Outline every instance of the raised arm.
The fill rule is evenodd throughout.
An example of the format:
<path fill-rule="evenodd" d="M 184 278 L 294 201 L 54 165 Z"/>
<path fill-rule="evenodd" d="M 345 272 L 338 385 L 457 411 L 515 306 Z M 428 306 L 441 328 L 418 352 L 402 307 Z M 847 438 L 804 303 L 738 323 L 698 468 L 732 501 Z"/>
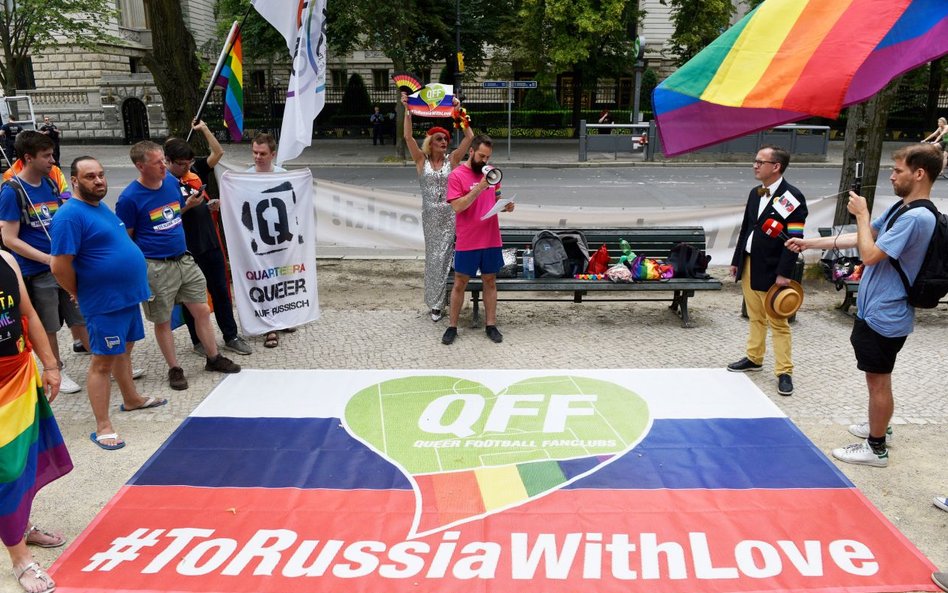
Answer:
<path fill-rule="evenodd" d="M 403 135 L 409 151 L 419 173 L 421 173 L 425 159 L 425 155 L 419 147 L 412 134 L 412 119 L 411 114 L 408 108 L 408 96 L 404 91 L 401 95 L 401 99 L 404 109 L 404 118 Z"/>
<path fill-rule="evenodd" d="M 459 145 L 450 155 L 451 168 L 453 169 L 457 167 L 467 153 L 471 145 L 474 135 L 473 130 L 470 124 L 470 118 L 465 111 L 460 110 L 460 101 L 455 97 L 454 104 L 457 116 L 455 119 L 456 123 L 462 122 L 461 126 L 463 130 L 463 137 Z"/>
<path fill-rule="evenodd" d="M 224 150 L 219 142 L 203 121 L 198 120 L 192 124 L 192 128 L 201 132 L 206 140 L 211 151 L 207 159 L 208 168 L 214 168 L 218 163 L 224 154 Z"/>

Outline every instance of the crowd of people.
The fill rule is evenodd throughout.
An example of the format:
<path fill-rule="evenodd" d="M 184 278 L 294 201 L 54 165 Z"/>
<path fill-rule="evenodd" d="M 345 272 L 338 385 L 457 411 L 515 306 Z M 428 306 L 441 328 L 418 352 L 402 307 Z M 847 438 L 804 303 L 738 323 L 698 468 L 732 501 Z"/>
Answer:
<path fill-rule="evenodd" d="M 170 137 L 163 146 L 145 140 L 132 146 L 129 156 L 139 175 L 119 196 L 114 212 L 102 202 L 109 189 L 103 164 L 91 156 L 80 156 L 69 165 L 69 186 L 56 164 L 57 143 L 50 132 L 18 130 L 13 148 L 18 158 L 0 192 L 0 236 L 7 251 L 0 252 L 0 311 L 9 322 L 0 326 L 0 401 L 19 404 L 3 408 L 2 422 L 32 429 L 45 447 L 24 449 L 19 468 L 43 467 L 42 473 L 25 471 L 0 484 L 0 494 L 20 493 L 18 512 L 0 517 L 0 531 L 20 586 L 29 593 L 51 592 L 56 585 L 32 557 L 27 546 L 60 547 L 66 538 L 33 525 L 29 516 L 33 493 L 73 468 L 49 405 L 61 391 L 79 386 L 64 374 L 56 335 L 64 323 L 92 356 L 85 385 L 96 425 L 88 438 L 104 451 L 126 446 L 110 420 L 111 379 L 119 386 L 123 412 L 164 406 L 168 400 L 140 392 L 130 357 L 136 342 L 145 338 L 143 317 L 153 324 L 155 339 L 168 368 L 169 387 L 186 390 L 189 383 L 178 361 L 171 329 L 172 307 L 183 304 L 193 350 L 205 358 L 206 372 L 239 373 L 242 367 L 220 353 L 206 296 L 210 293 L 224 349 L 242 356 L 254 351 L 239 333 L 227 284 L 223 237 L 214 217 L 221 203 L 207 192 L 208 184 L 224 150 L 202 121 L 192 127 L 207 140 L 210 156 L 198 158 L 187 141 Z M 768 331 L 775 351 L 773 371 L 779 396 L 793 395 L 792 339 L 787 315 L 776 313 L 770 302 L 774 289 L 791 289 L 798 254 L 808 249 L 857 248 L 864 265 L 850 342 L 868 388 L 868 421 L 847 427 L 858 442 L 831 451 L 840 462 L 877 467 L 888 466 L 894 399 L 891 375 L 898 355 L 914 325 L 914 308 L 908 304 L 899 268 L 911 279 L 919 272 L 936 218 L 927 206 L 935 179 L 944 171 L 943 150 L 935 146 L 948 131 L 948 124 L 941 118 L 937 135 L 895 151 L 890 179 L 899 206 L 873 219 L 864 197 L 850 191 L 848 209 L 855 218 L 857 232 L 816 239 L 802 237 L 808 212 L 805 195 L 785 178 L 792 156 L 780 146 L 760 148 L 752 166 L 758 185 L 750 189 L 731 265 L 731 273 L 740 283 L 749 321 L 744 357 L 726 367 L 733 372 L 762 371 Z M 461 141 L 450 153 L 451 131 L 437 126 L 426 130 L 421 148 L 413 138 L 411 113 L 405 109 L 404 137 L 418 174 L 426 254 L 424 300 L 432 322 L 450 319 L 441 340 L 445 346 L 455 343 L 467 282 L 479 274 L 483 283 L 487 338 L 498 344 L 496 274 L 503 265 L 499 216 L 489 215 L 502 194 L 501 184 L 486 175 L 492 152 L 492 138 L 474 134 L 467 113 L 456 103 L 454 117 Z M 277 173 L 275 139 L 260 133 L 252 142 L 253 173 Z M 770 218 L 781 222 L 786 235 L 769 234 L 761 224 Z M 266 348 L 279 345 L 279 333 L 270 331 L 263 340 Z M 934 573 L 933 581 L 948 592 L 946 573 Z M 948 512 L 948 498 L 935 497 L 934 505 Z M 446 284 L 453 267 L 455 280 L 449 294 Z"/>

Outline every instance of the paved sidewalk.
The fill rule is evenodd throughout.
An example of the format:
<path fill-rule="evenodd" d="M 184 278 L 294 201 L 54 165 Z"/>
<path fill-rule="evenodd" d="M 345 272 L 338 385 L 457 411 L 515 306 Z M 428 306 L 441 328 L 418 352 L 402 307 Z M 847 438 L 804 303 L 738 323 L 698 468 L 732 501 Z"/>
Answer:
<path fill-rule="evenodd" d="M 619 153 L 616 158 L 613 153 L 589 152 L 588 162 L 578 162 L 578 140 L 556 139 L 513 139 L 509 159 L 507 159 L 507 138 L 494 138 L 494 161 L 505 166 L 540 168 L 668 166 L 724 166 L 731 167 L 745 165 L 748 159 L 726 162 L 695 161 L 686 156 L 665 161 L 646 162 L 642 153 Z M 288 167 L 367 166 L 413 166 L 413 162 L 396 159 L 394 146 L 387 144 L 383 146 L 373 146 L 370 138 L 362 139 L 317 139 L 296 159 L 288 163 Z M 63 147 L 63 152 L 72 155 L 88 153 L 100 159 L 107 168 L 115 166 L 129 166 L 128 146 L 116 145 L 69 145 Z M 795 162 L 794 167 L 839 167 L 843 161 L 844 142 L 831 142 L 826 162 Z M 238 144 L 225 144 L 226 159 L 237 164 L 252 164 L 251 143 L 245 142 Z M 882 153 L 885 157 L 904 142 L 886 142 Z"/>
<path fill-rule="evenodd" d="M 251 339 L 255 352 L 250 356 L 233 356 L 245 368 L 275 369 L 478 368 L 594 369 L 599 368 L 720 368 L 742 356 L 747 323 L 740 317 L 740 287 L 725 278 L 725 268 L 712 269 L 726 283 L 722 292 L 697 295 L 689 304 L 695 327 L 684 330 L 664 303 L 499 303 L 499 324 L 506 337 L 501 345 L 490 344 L 480 328 L 469 329 L 470 305 L 462 313 L 459 340 L 450 348 L 439 344 L 445 323 L 431 323 L 423 306 L 423 260 L 319 260 L 318 268 L 322 318 L 292 334 L 282 334 L 280 348 L 265 349 L 260 338 Z M 862 491 L 934 564 L 948 568 L 948 514 L 931 505 L 932 496 L 948 494 L 948 471 L 945 464 L 945 432 L 948 427 L 948 399 L 943 377 L 947 362 L 948 310 L 920 312 L 917 330 L 908 340 L 894 374 L 896 399 L 895 436 L 890 466 L 884 469 L 836 464 Z M 100 450 L 88 440 L 94 425 L 85 392 L 60 396 L 52 405 L 76 465 L 74 472 L 39 492 L 32 516 L 43 527 L 61 529 L 72 541 L 222 378 L 202 370 L 204 360 L 193 354 L 185 331 L 175 331 L 176 348 L 191 386 L 187 391 L 175 392 L 167 386 L 166 369 L 148 323 L 145 339 L 135 347 L 134 366 L 147 368 L 147 376 L 137 383 L 143 394 L 169 398 L 169 405 L 147 411 L 119 412 L 117 388 L 113 387 L 112 414 L 116 429 L 129 445 L 114 453 Z M 865 420 L 866 390 L 862 374 L 857 372 L 848 338 L 852 320 L 833 308 L 841 297 L 825 281 L 806 282 L 806 300 L 793 328 L 796 393 L 790 398 L 776 395 L 770 354 L 765 360 L 763 372 L 750 374 L 750 379 L 780 407 L 823 452 L 854 441 L 845 426 Z M 67 352 L 64 356 L 70 376 L 84 384 L 89 357 Z M 61 550 L 33 550 L 38 560 L 46 566 L 60 554 Z M 19 591 L 8 571 L 0 579 L 0 593 Z M 59 340 L 66 351 L 71 342 L 64 329 Z"/>

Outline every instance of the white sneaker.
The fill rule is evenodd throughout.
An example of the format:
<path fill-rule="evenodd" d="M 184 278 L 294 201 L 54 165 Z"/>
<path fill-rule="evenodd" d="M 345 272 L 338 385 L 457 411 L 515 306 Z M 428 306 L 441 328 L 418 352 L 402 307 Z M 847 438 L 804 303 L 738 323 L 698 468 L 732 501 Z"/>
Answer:
<path fill-rule="evenodd" d="M 866 440 L 841 448 L 834 449 L 832 452 L 833 457 L 843 462 L 860 465 L 866 465 L 874 467 L 887 467 L 889 460 L 887 451 L 880 454 L 875 453 Z"/>
<path fill-rule="evenodd" d="M 933 505 L 945 511 L 948 512 L 948 497 L 933 497 Z"/>
<path fill-rule="evenodd" d="M 78 392 L 81 390 L 81 386 L 74 381 L 62 370 L 60 371 L 61 377 L 60 392 L 69 394 Z"/>
<path fill-rule="evenodd" d="M 141 368 L 132 368 L 132 376 L 133 380 L 139 379 L 146 374 L 145 369 Z M 114 375 L 110 375 L 110 378 L 113 382 L 115 379 Z"/>
<path fill-rule="evenodd" d="M 861 439 L 868 439 L 870 435 L 869 422 L 865 422 L 860 424 L 853 424 L 848 427 L 848 432 L 853 435 Z M 886 430 L 886 444 L 889 445 L 893 438 L 893 433 L 891 425 L 889 425 Z"/>

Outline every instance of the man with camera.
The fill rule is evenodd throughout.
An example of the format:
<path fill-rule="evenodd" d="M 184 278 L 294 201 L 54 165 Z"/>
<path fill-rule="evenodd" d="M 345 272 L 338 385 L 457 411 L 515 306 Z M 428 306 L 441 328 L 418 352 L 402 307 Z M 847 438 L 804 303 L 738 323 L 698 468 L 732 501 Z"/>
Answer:
<path fill-rule="evenodd" d="M 467 284 L 480 270 L 483 287 L 483 299 L 485 308 L 486 334 L 494 343 L 500 343 L 504 338 L 496 326 L 496 314 L 497 298 L 496 275 L 503 265 L 502 244 L 498 216 L 491 216 L 482 220 L 500 198 L 501 190 L 499 170 L 490 168 L 488 163 L 492 153 L 492 141 L 487 135 L 477 135 L 472 139 L 468 160 L 451 171 L 448 178 L 446 200 L 451 206 L 456 215 L 455 274 L 450 300 L 449 326 L 443 334 L 442 344 L 451 345 L 457 337 L 457 326 Z M 513 212 L 514 206 L 513 201 L 505 206 L 504 212 Z"/>
<path fill-rule="evenodd" d="M 933 183 L 942 170 L 941 153 L 934 145 L 914 144 L 899 149 L 892 156 L 894 162 L 890 179 L 900 207 L 872 220 L 865 198 L 851 191 L 847 208 L 856 218 L 857 232 L 817 239 L 792 238 L 785 245 L 796 253 L 808 249 L 857 248 L 865 267 L 860 283 L 857 299 L 857 313 L 850 339 L 854 350 L 858 369 L 865 373 L 869 393 L 868 422 L 851 425 L 847 430 L 861 441 L 832 451 L 834 458 L 848 463 L 880 467 L 888 466 L 887 443 L 891 438 L 890 422 L 894 409 L 891 375 L 898 354 L 914 327 L 914 308 L 908 302 L 905 286 L 893 260 L 897 261 L 907 278 L 913 282 L 921 267 L 935 228 L 935 216 L 926 207 L 912 207 L 913 202 L 929 199 Z M 898 214 L 890 229 L 889 221 Z"/>

